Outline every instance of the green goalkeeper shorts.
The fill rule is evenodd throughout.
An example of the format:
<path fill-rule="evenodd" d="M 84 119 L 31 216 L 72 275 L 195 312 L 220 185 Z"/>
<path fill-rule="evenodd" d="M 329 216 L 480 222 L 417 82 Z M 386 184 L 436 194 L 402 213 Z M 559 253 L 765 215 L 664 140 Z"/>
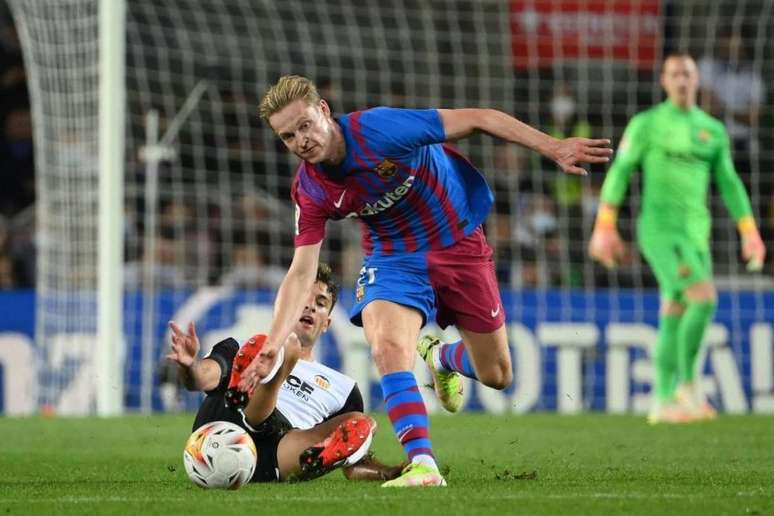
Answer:
<path fill-rule="evenodd" d="M 675 301 L 682 301 L 682 293 L 688 286 L 712 280 L 712 272 L 713 266 L 711 256 L 708 249 L 698 247 L 684 235 L 665 233 L 656 235 L 640 233 L 639 243 L 641 251 L 654 273 L 659 284 L 661 299 Z"/>

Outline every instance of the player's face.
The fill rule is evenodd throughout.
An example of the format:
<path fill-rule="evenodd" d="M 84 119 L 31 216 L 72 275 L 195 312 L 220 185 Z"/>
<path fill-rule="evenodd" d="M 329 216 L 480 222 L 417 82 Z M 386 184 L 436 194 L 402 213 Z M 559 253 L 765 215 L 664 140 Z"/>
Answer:
<path fill-rule="evenodd" d="M 326 102 L 322 99 L 318 105 L 311 105 L 300 98 L 269 117 L 269 122 L 271 126 L 289 150 L 300 158 L 313 164 L 327 161 L 333 153 L 334 128 L 335 124 L 331 116 L 330 110 Z"/>
<path fill-rule="evenodd" d="M 332 297 L 326 285 L 321 282 L 316 282 L 313 286 L 305 302 L 304 310 L 301 317 L 297 323 L 295 328 L 295 332 L 304 347 L 312 347 L 322 332 L 326 331 L 330 323 L 330 311 L 332 307 Z"/>
<path fill-rule="evenodd" d="M 696 102 L 696 94 L 698 87 L 698 73 L 696 65 L 692 58 L 682 57 L 670 57 L 665 61 L 661 77 L 661 83 L 669 98 L 672 102 L 681 107 L 692 107 Z"/>

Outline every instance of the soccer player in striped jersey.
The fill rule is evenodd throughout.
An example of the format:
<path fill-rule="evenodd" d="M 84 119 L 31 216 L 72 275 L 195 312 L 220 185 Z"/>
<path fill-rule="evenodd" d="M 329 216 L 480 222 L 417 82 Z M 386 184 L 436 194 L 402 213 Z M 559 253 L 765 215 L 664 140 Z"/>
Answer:
<path fill-rule="evenodd" d="M 648 419 L 652 423 L 679 423 L 697 419 L 711 419 L 717 414 L 703 395 L 696 390 L 695 378 L 698 352 L 706 329 L 712 320 L 716 305 L 716 292 L 712 278 L 712 261 L 709 246 L 711 217 L 706 203 L 710 179 L 715 182 L 730 213 L 736 222 L 741 238 L 743 255 L 750 270 L 760 270 L 765 260 L 765 248 L 754 220 L 748 196 L 731 160 L 729 141 L 724 125 L 695 105 L 699 80 L 696 64 L 688 54 L 674 54 L 665 59 L 660 81 L 667 95 L 667 100 L 633 117 L 626 128 L 615 160 L 606 176 L 601 195 L 601 204 L 589 245 L 590 255 L 610 268 L 624 255 L 625 248 L 616 228 L 617 214 L 634 169 L 641 168 L 643 179 L 642 207 L 637 224 L 637 238 L 641 252 L 651 267 L 659 284 L 661 299 L 659 330 L 654 355 L 654 405 Z"/>
<path fill-rule="evenodd" d="M 557 162 L 566 173 L 585 174 L 579 164 L 608 162 L 609 141 L 579 138 L 555 139 L 499 111 L 488 109 L 400 109 L 381 107 L 334 117 L 326 101 L 321 99 L 312 80 L 298 76 L 285 76 L 269 89 L 260 103 L 259 112 L 290 151 L 302 160 L 293 182 L 292 197 L 295 204 L 295 255 L 278 293 L 269 338 L 261 353 L 244 374 L 242 389 L 247 389 L 270 370 L 282 344 L 298 318 L 298 299 L 312 284 L 327 221 L 354 217 L 361 222 L 364 263 L 357 282 L 351 320 L 364 328 L 379 374 L 387 411 L 397 436 L 411 462 L 402 476 L 384 486 L 446 485 L 434 458 L 428 428 L 428 418 L 413 372 L 418 335 L 433 310 L 441 327 L 454 323 L 462 335 L 462 342 L 434 346 L 434 355 L 460 358 L 432 371 L 447 402 L 459 396 L 457 372 L 501 390 L 512 382 L 512 368 L 492 253 L 481 229 L 494 197 L 481 173 L 464 157 L 444 143 L 482 132 L 530 148 Z"/>
<path fill-rule="evenodd" d="M 171 349 L 167 358 L 177 363 L 179 376 L 188 389 L 204 391 L 207 395 L 198 409 L 193 425 L 194 430 L 204 424 L 215 421 L 229 421 L 245 429 L 252 438 L 258 450 L 258 460 L 252 481 L 261 482 L 295 479 L 306 480 L 317 477 L 339 467 L 343 467 L 345 476 L 352 480 L 387 480 L 398 476 L 402 466 L 385 466 L 367 454 L 375 427 L 374 421 L 363 413 L 363 401 L 357 383 L 351 378 L 312 359 L 312 350 L 320 335 L 330 324 L 330 311 L 335 303 L 338 289 L 326 264 L 320 264 L 316 281 L 304 301 L 304 309 L 283 349 L 284 360 L 276 373 L 268 382 L 259 385 L 244 399 L 235 399 L 230 388 L 238 382 L 241 370 L 250 363 L 266 340 L 266 335 L 255 335 L 241 347 L 232 337 L 217 343 L 206 357 L 198 360 L 199 342 L 193 323 L 184 331 L 171 321 Z"/>

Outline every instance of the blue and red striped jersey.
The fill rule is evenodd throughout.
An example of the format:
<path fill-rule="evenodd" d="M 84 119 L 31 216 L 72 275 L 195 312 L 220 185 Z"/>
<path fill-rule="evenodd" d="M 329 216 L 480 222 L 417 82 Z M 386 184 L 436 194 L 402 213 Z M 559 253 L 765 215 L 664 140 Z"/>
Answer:
<path fill-rule="evenodd" d="M 358 217 L 362 224 L 362 244 L 365 255 L 388 255 L 445 248 L 473 232 L 485 219 L 493 202 L 493 195 L 483 176 L 467 159 L 444 143 L 445 134 L 438 110 L 416 110 L 380 107 L 351 113 L 337 118 L 346 141 L 346 155 L 342 163 L 334 167 L 302 162 L 297 169 L 292 188 L 292 196 L 296 209 L 295 246 L 316 244 L 324 238 L 326 221 Z"/>

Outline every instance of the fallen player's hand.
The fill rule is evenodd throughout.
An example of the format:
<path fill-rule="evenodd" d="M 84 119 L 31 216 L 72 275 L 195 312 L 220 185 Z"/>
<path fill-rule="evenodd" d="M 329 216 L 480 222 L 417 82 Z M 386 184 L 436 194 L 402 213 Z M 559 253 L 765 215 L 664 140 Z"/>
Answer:
<path fill-rule="evenodd" d="M 587 164 L 604 163 L 609 162 L 613 150 L 609 148 L 610 140 L 606 139 L 594 139 L 574 137 L 558 140 L 553 150 L 553 159 L 565 173 L 581 175 L 587 175 L 587 171 L 578 165 L 581 164 Z"/>
<path fill-rule="evenodd" d="M 742 255 L 747 264 L 747 270 L 753 272 L 761 271 L 765 262 L 766 251 L 765 246 L 760 236 L 759 232 L 756 230 L 747 233 L 742 236 Z"/>
<path fill-rule="evenodd" d="M 595 260 L 601 263 L 608 268 L 613 268 L 622 261 L 626 254 L 626 247 L 621 239 L 617 230 L 613 228 L 606 228 L 596 227 L 593 232 L 588 247 L 588 254 Z"/>
<path fill-rule="evenodd" d="M 166 358 L 186 367 L 190 367 L 196 359 L 200 346 L 193 321 L 189 323 L 187 333 L 182 330 L 174 321 L 170 321 L 169 326 L 171 333 L 171 351 L 166 356 Z"/>

